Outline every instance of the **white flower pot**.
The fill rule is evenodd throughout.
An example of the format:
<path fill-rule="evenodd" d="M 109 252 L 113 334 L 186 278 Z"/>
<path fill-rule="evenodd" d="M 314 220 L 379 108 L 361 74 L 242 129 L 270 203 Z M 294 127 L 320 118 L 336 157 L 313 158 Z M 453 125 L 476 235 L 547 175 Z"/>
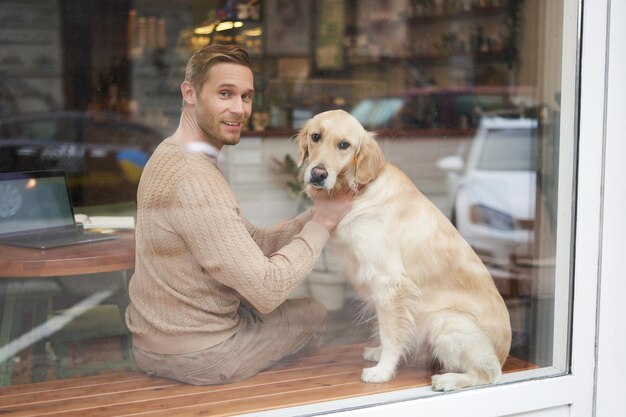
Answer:
<path fill-rule="evenodd" d="M 341 273 L 330 271 L 316 271 L 314 270 L 308 275 L 309 287 L 311 295 L 322 303 L 328 311 L 336 311 L 342 309 L 344 305 L 346 293 L 346 284 L 345 279 Z"/>
<path fill-rule="evenodd" d="M 288 298 L 292 299 L 295 298 L 305 297 L 310 295 L 308 279 L 305 279 L 302 283 L 297 286 L 290 294 Z"/>

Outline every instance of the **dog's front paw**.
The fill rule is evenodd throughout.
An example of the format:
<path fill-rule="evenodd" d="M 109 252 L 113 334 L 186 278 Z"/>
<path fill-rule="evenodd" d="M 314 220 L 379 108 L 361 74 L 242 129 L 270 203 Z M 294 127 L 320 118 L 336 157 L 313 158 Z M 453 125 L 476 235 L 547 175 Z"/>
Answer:
<path fill-rule="evenodd" d="M 361 377 L 361 381 L 368 383 L 380 383 L 387 382 L 393 379 L 395 373 L 395 369 L 386 369 L 382 367 L 378 366 L 363 369 Z"/>
<path fill-rule="evenodd" d="M 443 392 L 451 391 L 459 389 L 463 387 L 460 381 L 459 375 L 452 373 L 446 373 L 448 374 L 434 375 L 431 377 L 432 389 L 435 391 L 445 391 Z"/>
<path fill-rule="evenodd" d="M 364 348 L 363 354 L 363 358 L 368 361 L 377 362 L 380 360 L 381 349 L 380 345 L 375 347 L 368 347 Z"/>

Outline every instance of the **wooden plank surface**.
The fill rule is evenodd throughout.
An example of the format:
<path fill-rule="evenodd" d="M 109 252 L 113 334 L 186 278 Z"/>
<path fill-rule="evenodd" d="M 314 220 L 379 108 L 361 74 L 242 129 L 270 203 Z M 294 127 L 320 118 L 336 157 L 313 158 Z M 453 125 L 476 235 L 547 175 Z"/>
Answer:
<path fill-rule="evenodd" d="M 382 384 L 366 384 L 359 381 L 362 368 L 372 364 L 362 359 L 363 344 L 322 348 L 297 358 L 292 358 L 252 378 L 237 383 L 215 386 L 192 386 L 165 379 L 149 377 L 141 372 L 122 372 L 0 388 L 0 416 L 33 416 L 96 417 L 132 415 L 138 414 L 150 416 L 226 416 L 368 395 L 421 386 L 430 385 L 431 370 L 402 367 L 393 381 Z M 505 373 L 534 368 L 533 364 L 511 357 L 505 366 Z"/>

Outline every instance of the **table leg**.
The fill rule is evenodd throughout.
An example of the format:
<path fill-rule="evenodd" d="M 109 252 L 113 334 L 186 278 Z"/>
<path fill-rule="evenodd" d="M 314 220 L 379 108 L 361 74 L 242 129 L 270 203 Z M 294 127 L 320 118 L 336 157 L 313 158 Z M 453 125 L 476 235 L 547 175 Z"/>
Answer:
<path fill-rule="evenodd" d="M 0 330 L 0 349 L 8 344 L 18 332 L 20 327 L 22 298 L 21 283 L 12 280 L 7 283 L 5 287 L 4 306 L 2 320 Z M 0 386 L 6 386 L 11 384 L 14 360 L 14 355 L 7 355 L 7 357 L 0 357 Z"/>
<path fill-rule="evenodd" d="M 114 296 L 114 301 L 117 305 L 123 322 L 126 328 L 125 315 L 126 310 L 130 303 L 128 288 L 130 277 L 130 270 L 123 270 L 121 274 L 123 284 L 123 288 L 117 292 Z"/>
<path fill-rule="evenodd" d="M 47 360 L 45 345 L 46 347 L 47 338 L 43 338 L 33 343 L 31 366 L 31 382 L 40 382 L 47 379 L 47 375 L 48 359 Z M 36 300 L 33 310 L 33 328 L 38 326 L 46 322 L 48 318 L 49 305 L 50 301 L 50 297 L 43 297 Z"/>

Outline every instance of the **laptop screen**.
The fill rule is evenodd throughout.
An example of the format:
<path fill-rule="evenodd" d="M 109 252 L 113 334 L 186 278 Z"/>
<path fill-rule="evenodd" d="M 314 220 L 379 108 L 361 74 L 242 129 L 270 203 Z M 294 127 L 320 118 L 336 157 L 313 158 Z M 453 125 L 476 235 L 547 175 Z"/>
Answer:
<path fill-rule="evenodd" d="M 6 236 L 46 229 L 75 225 L 69 192 L 63 171 L 38 171 L 36 172 L 6 173 L 0 174 L 0 236 Z"/>

